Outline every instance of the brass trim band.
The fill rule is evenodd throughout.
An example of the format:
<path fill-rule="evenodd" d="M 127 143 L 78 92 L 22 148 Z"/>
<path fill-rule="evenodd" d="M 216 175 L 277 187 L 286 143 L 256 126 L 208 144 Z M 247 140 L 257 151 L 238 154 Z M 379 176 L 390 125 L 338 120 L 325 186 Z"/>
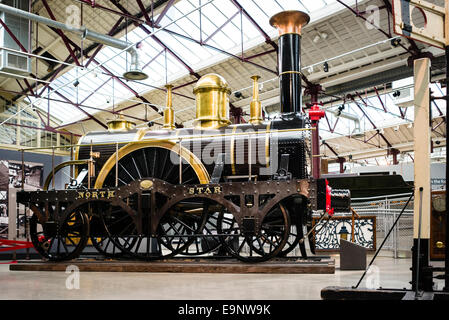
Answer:
<path fill-rule="evenodd" d="M 64 148 L 77 147 L 77 145 L 63 145 L 65 146 L 47 147 L 37 147 L 21 148 L 16 150 L 21 152 L 23 151 L 25 152 L 33 150 L 59 149 Z M 164 137 L 165 138 L 154 138 L 137 141 L 127 141 L 119 142 L 119 144 L 125 144 L 133 142 L 137 144 L 142 143 L 146 143 L 152 141 L 171 141 L 177 138 L 173 137 L 168 138 Z M 219 137 L 232 136 L 232 134 L 212 134 L 208 135 L 195 135 L 183 137 L 183 141 L 184 140 L 203 138 L 208 138 Z M 270 132 L 282 133 L 287 132 L 312 131 L 317 129 L 313 128 L 303 128 L 285 129 L 275 130 Z M 88 143 L 79 146 L 98 146 L 115 145 L 115 142 L 103 142 L 101 143 Z M 265 130 L 263 131 L 257 131 L 250 133 L 254 135 L 261 134 L 265 134 L 268 132 Z M 238 132 L 240 133 L 235 133 L 235 135 L 249 135 L 245 132 Z"/>
<path fill-rule="evenodd" d="M 74 148 L 74 161 L 75 161 L 79 160 L 79 156 L 80 148 L 82 145 L 82 141 L 85 136 L 81 136 L 83 137 L 80 137 Z M 78 167 L 75 167 L 74 172 L 74 176 L 77 177 L 78 175 Z"/>
<path fill-rule="evenodd" d="M 279 36 L 289 35 L 287 34 L 292 34 L 302 36 L 302 34 L 297 32 L 284 32 L 286 33 L 283 33 Z"/>
<path fill-rule="evenodd" d="M 232 174 L 234 175 L 236 174 L 235 161 L 235 132 L 237 128 L 237 126 L 234 126 L 232 133 L 233 134 L 231 140 L 230 150 L 231 164 Z"/>
<path fill-rule="evenodd" d="M 267 168 L 269 168 L 270 164 L 270 149 L 269 151 L 270 143 L 270 131 L 271 121 L 270 121 L 267 126 L 266 131 L 267 131 L 266 136 L 265 147 L 266 165 Z"/>
<path fill-rule="evenodd" d="M 298 71 L 283 71 L 285 72 L 281 72 L 279 75 L 279 77 L 283 75 L 284 74 L 298 74 L 302 76 L 303 75 L 302 72 Z"/>

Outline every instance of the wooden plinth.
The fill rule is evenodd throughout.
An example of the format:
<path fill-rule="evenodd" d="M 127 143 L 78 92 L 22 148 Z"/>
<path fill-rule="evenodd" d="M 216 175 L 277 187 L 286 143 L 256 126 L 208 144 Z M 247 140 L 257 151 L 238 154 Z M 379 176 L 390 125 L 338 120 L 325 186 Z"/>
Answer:
<path fill-rule="evenodd" d="M 253 264 L 245 263 L 232 259 L 228 260 L 223 260 L 199 259 L 171 259 L 160 261 L 153 261 L 149 262 L 141 261 L 133 261 L 105 260 L 101 261 L 92 259 L 81 259 L 64 262 L 20 261 L 16 264 L 10 264 L 10 271 L 65 271 L 68 265 L 76 265 L 80 271 L 101 272 L 167 272 L 190 273 L 259 273 L 282 274 L 333 274 L 335 271 L 335 260 L 330 258 L 308 260 L 287 258 L 274 260 L 266 262 Z"/>

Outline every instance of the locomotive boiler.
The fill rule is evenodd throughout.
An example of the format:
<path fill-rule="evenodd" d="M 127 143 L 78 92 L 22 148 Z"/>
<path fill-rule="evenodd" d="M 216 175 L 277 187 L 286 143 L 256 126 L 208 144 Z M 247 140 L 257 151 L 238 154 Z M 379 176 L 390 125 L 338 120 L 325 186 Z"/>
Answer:
<path fill-rule="evenodd" d="M 250 121 L 244 124 L 231 124 L 229 117 L 229 98 L 231 90 L 225 79 L 218 74 L 208 74 L 200 78 L 193 89 L 196 100 L 196 117 L 192 128 L 175 128 L 175 116 L 172 105 L 172 86 L 167 85 L 167 103 L 164 112 L 164 123 L 162 129 L 136 128 L 134 124 L 121 118 L 109 122 L 107 131 L 91 132 L 80 138 L 75 151 L 76 159 L 56 166 L 45 182 L 43 191 L 20 192 L 17 199 L 33 212 L 30 222 L 30 234 L 34 247 L 45 258 L 52 260 L 66 260 L 78 257 L 89 241 L 104 255 L 148 259 L 161 259 L 177 255 L 194 256 L 220 252 L 247 262 L 259 262 L 278 256 L 284 256 L 299 245 L 302 255 L 306 255 L 303 229 L 305 225 L 311 236 L 311 212 L 329 213 L 349 210 L 350 196 L 348 190 L 332 190 L 325 179 L 314 179 L 309 176 L 311 154 L 308 147 L 310 127 L 308 118 L 301 108 L 300 40 L 302 27 L 309 22 L 309 15 L 299 11 L 285 11 L 272 16 L 270 23 L 279 30 L 279 74 L 281 111 L 274 119 L 264 119 L 258 95 L 258 76 L 253 77 L 253 99 L 250 105 Z M 51 188 L 56 172 L 66 166 L 75 166 L 75 179 L 69 182 L 65 190 L 55 190 Z"/>

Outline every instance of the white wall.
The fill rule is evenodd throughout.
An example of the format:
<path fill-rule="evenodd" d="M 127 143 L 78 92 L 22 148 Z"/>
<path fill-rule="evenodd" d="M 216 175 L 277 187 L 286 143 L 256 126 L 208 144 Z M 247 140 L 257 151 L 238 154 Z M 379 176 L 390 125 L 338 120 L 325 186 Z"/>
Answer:
<path fill-rule="evenodd" d="M 414 163 L 407 163 L 403 164 L 401 163 L 397 165 L 379 166 L 362 166 L 351 168 L 349 173 L 366 173 L 371 172 L 375 173 L 380 172 L 388 172 L 391 174 L 395 173 L 402 176 L 405 181 L 414 181 Z M 446 163 L 431 163 L 431 177 L 432 189 L 444 189 L 446 181 L 445 177 Z"/>

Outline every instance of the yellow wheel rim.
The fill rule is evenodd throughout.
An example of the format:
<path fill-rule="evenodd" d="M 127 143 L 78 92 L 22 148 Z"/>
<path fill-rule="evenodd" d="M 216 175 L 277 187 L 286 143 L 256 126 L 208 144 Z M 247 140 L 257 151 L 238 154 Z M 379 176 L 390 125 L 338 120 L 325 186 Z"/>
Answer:
<path fill-rule="evenodd" d="M 169 140 L 167 141 L 149 141 L 134 143 L 130 143 L 121 148 L 118 152 L 118 161 L 127 155 L 137 150 L 138 150 L 150 147 L 157 147 L 169 150 L 175 152 L 177 155 L 182 157 L 193 169 L 201 184 L 207 184 L 210 180 L 209 174 L 204 166 L 198 158 L 189 150 L 184 147 L 179 148 L 179 144 Z M 101 170 L 95 183 L 94 188 L 98 189 L 103 187 L 104 181 L 109 173 L 115 165 L 116 161 L 116 153 L 113 153 L 106 162 Z"/>

